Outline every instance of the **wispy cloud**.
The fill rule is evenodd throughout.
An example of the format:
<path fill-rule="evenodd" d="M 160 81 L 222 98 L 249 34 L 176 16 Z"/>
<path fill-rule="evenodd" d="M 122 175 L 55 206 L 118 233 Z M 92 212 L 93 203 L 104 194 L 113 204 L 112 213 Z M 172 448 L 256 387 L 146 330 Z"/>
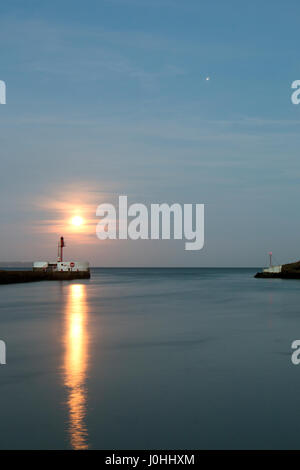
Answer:
<path fill-rule="evenodd" d="M 107 199 L 107 194 L 96 189 L 91 182 L 84 183 L 75 181 L 73 185 L 65 185 L 64 190 L 56 188 L 54 190 L 48 189 L 48 195 L 42 196 L 37 200 L 30 202 L 39 216 L 30 221 L 32 228 L 35 232 L 43 234 L 58 234 L 63 233 L 71 240 L 73 244 L 80 243 L 80 244 L 87 243 L 96 242 L 95 231 L 97 220 L 95 214 L 96 208 L 99 204 Z M 81 216 L 85 222 L 79 227 L 74 227 L 71 220 L 75 216 Z"/>
<path fill-rule="evenodd" d="M 172 46 L 175 51 L 176 45 L 171 46 L 170 42 L 165 38 L 159 38 L 154 35 L 146 34 L 142 32 L 108 31 L 101 28 L 97 29 L 80 27 L 76 25 L 61 26 L 40 20 L 20 20 L 8 18 L 0 20 L 0 40 L 3 46 L 12 48 L 15 54 L 21 56 L 22 64 L 25 70 L 35 73 L 43 74 L 49 77 L 54 76 L 60 76 L 70 81 L 79 81 L 86 82 L 111 78 L 118 79 L 126 78 L 136 80 L 144 88 L 153 88 L 160 78 L 181 75 L 187 73 L 183 68 L 171 62 L 158 63 L 154 68 L 147 66 L 145 61 L 140 58 L 131 58 L 131 49 L 164 49 L 168 51 Z"/>

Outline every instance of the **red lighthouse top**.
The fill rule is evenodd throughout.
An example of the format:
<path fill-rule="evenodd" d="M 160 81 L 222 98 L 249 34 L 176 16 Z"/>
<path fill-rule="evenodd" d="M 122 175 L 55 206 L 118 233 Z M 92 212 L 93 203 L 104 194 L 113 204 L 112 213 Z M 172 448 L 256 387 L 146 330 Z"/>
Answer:
<path fill-rule="evenodd" d="M 65 246 L 64 239 L 65 238 L 61 236 L 59 241 L 58 244 L 58 261 L 61 262 L 63 261 L 63 249 Z"/>

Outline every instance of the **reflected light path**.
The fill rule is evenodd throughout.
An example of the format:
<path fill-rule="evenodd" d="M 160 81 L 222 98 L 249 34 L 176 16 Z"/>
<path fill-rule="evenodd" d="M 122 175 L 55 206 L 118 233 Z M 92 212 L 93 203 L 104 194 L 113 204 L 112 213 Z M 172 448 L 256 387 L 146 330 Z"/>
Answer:
<path fill-rule="evenodd" d="M 68 421 L 68 430 L 72 449 L 88 449 L 88 431 L 86 423 L 87 405 L 87 388 L 86 384 L 88 364 L 88 338 L 86 325 L 87 321 L 86 286 L 83 284 L 71 284 L 68 288 L 68 299 L 65 312 L 65 334 L 64 338 L 65 344 L 64 362 L 63 366 L 64 380 L 64 384 L 67 390 L 67 403 L 69 416 Z"/>

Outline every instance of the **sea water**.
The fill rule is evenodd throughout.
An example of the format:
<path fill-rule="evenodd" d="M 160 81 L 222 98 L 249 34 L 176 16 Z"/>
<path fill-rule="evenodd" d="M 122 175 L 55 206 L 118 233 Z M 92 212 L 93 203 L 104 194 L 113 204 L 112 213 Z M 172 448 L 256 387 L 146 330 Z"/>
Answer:
<path fill-rule="evenodd" d="M 257 279 L 253 277 L 257 269 L 200 269 L 93 269 L 91 279 L 71 282 L 59 281 L 0 286 L 0 338 L 6 344 L 6 365 L 0 365 L 0 449 L 164 449 L 300 448 L 300 366 L 293 365 L 291 359 L 291 343 L 300 337 L 300 280 Z"/>

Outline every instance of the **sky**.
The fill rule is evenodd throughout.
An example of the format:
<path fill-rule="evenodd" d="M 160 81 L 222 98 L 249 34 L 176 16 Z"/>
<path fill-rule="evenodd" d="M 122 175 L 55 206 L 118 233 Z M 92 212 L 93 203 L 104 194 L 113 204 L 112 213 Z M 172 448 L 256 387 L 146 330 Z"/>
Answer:
<path fill-rule="evenodd" d="M 262 266 L 266 264 L 268 251 L 272 251 L 278 264 L 300 259 L 299 179 L 300 175 L 300 106 L 291 103 L 291 83 L 300 78 L 299 35 L 300 3 L 295 0 L 280 1 L 166 0 L 54 0 L 50 2 L 3 0 L 0 6 L 0 80 L 6 81 L 7 103 L 0 106 L 0 153 L 1 163 L 0 186 L 0 261 L 32 261 L 38 259 L 55 259 L 58 236 L 66 237 L 66 258 L 88 260 L 95 266 Z M 116 203 L 119 195 L 128 195 L 128 203 L 192 203 L 205 204 L 205 244 L 201 251 L 184 251 L 184 241 L 100 240 L 96 237 L 96 207 L 102 203 Z M 86 220 L 84 226 L 77 229 L 69 224 L 70 218 L 78 213 Z"/>

